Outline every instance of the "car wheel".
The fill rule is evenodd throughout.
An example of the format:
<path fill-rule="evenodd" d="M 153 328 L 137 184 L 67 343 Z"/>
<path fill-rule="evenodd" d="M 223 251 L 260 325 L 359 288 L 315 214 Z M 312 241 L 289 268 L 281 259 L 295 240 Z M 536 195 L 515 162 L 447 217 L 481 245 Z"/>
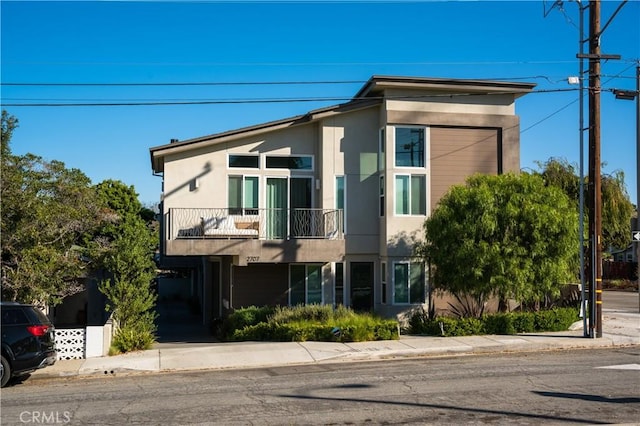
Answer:
<path fill-rule="evenodd" d="M 5 387 L 11 377 L 11 368 L 8 362 L 3 355 L 2 357 L 1 355 L 0 376 L 0 383 L 1 387 Z"/>

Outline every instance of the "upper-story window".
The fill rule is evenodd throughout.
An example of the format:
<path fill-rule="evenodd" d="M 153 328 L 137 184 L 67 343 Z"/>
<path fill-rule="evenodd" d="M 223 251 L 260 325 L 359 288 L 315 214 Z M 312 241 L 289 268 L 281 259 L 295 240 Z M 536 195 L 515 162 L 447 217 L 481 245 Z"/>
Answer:
<path fill-rule="evenodd" d="M 379 132 L 379 141 L 378 164 L 378 170 L 381 171 L 385 169 L 385 164 L 386 160 L 385 151 L 386 138 L 385 133 L 385 128 L 381 128 Z"/>
<path fill-rule="evenodd" d="M 228 205 L 230 214 L 257 214 L 258 204 L 258 184 L 259 180 L 257 176 L 228 176 Z"/>
<path fill-rule="evenodd" d="M 259 155 L 234 154 L 229 154 L 228 159 L 228 168 L 253 168 L 255 169 L 259 168 Z"/>
<path fill-rule="evenodd" d="M 426 215 L 426 175 L 395 175 L 395 211 L 396 215 Z"/>
<path fill-rule="evenodd" d="M 266 156 L 266 161 L 265 165 L 267 169 L 277 169 L 300 170 L 313 171 L 313 156 Z"/>
<path fill-rule="evenodd" d="M 395 167 L 417 167 L 424 168 L 426 155 L 425 144 L 425 129 L 417 127 L 395 127 Z"/>

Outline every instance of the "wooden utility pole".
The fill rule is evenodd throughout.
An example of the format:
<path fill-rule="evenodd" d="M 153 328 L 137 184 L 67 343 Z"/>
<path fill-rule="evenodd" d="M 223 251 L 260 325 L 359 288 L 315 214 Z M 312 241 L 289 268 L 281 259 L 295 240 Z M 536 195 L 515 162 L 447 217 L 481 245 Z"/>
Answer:
<path fill-rule="evenodd" d="M 591 319 L 590 328 L 595 327 L 595 337 L 602 338 L 602 279 L 601 238 L 601 160 L 600 145 L 601 141 L 600 116 L 601 66 L 600 31 L 601 9 L 600 0 L 591 0 L 589 8 L 589 56 L 590 60 L 589 75 L 589 178 L 588 182 L 589 210 L 589 244 L 591 257 L 590 278 L 590 315 Z"/>

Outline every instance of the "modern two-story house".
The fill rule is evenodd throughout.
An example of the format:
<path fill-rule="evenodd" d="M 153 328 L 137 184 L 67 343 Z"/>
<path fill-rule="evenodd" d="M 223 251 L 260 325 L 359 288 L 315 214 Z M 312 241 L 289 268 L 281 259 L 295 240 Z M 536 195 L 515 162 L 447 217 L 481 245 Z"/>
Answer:
<path fill-rule="evenodd" d="M 225 315 L 231 310 L 252 305 L 342 304 L 392 317 L 428 301 L 428 270 L 422 259 L 414 257 L 414 245 L 423 238 L 422 224 L 451 185 L 460 184 L 473 173 L 496 174 L 519 170 L 519 119 L 515 112 L 515 100 L 533 89 L 534 84 L 496 81 L 374 76 L 347 103 L 311 111 L 304 115 L 154 147 L 150 151 L 153 172 L 163 177 L 161 212 L 161 261 L 166 267 L 191 267 L 190 293 L 201 301 L 203 320 Z"/>

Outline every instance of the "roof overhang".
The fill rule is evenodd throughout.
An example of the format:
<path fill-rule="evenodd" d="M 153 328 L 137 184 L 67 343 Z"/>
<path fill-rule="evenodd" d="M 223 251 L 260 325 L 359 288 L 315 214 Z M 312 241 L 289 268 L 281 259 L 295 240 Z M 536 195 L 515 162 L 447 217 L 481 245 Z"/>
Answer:
<path fill-rule="evenodd" d="M 430 91 L 436 93 L 461 94 L 476 94 L 480 95 L 495 94 L 512 94 L 514 99 L 531 92 L 536 85 L 535 83 L 519 83 L 490 80 L 451 79 L 435 78 L 405 77 L 393 76 L 373 76 L 369 80 L 358 92 L 353 99 L 359 99 L 371 97 L 379 97 L 384 96 L 384 91 L 388 89 L 409 89 Z"/>

